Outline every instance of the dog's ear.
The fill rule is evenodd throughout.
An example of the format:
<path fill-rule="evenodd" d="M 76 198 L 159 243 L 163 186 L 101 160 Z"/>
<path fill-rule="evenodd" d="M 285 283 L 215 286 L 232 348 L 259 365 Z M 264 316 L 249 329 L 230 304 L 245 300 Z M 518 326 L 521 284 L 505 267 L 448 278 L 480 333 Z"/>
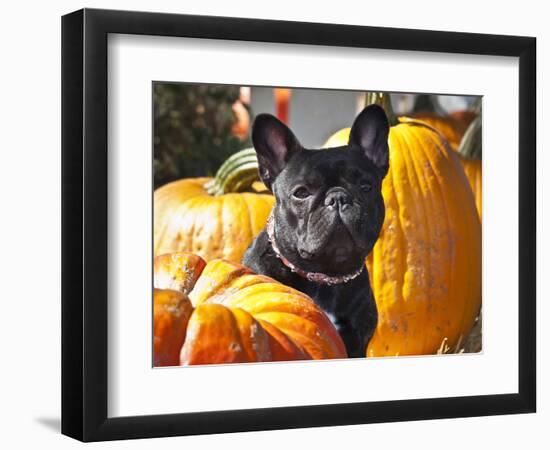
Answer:
<path fill-rule="evenodd" d="M 273 182 L 278 175 L 283 169 L 290 158 L 293 154 L 301 149 L 301 145 L 288 127 L 272 115 L 268 114 L 259 114 L 255 120 L 252 129 L 252 141 L 258 157 L 260 175 L 265 185 L 270 189 Z"/>
<path fill-rule="evenodd" d="M 389 165 L 389 149 L 388 145 L 389 125 L 387 117 L 383 108 L 374 104 L 366 107 L 356 118 L 350 131 L 349 146 L 360 149 L 367 158 L 381 171 L 383 176 L 387 173 Z"/>

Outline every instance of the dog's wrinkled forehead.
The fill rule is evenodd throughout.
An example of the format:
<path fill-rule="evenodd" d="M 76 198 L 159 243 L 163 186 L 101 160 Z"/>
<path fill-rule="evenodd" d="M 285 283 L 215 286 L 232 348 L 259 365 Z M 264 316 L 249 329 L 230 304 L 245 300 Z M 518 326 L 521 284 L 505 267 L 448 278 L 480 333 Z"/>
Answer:
<path fill-rule="evenodd" d="M 340 185 L 343 183 L 353 183 L 357 181 L 361 178 L 375 173 L 376 169 L 372 163 L 346 147 L 341 147 L 337 148 L 316 150 L 306 150 L 296 155 L 281 174 L 282 181 L 286 184 L 291 182 L 295 183 L 302 183 L 314 186 L 323 186 L 330 187 Z"/>

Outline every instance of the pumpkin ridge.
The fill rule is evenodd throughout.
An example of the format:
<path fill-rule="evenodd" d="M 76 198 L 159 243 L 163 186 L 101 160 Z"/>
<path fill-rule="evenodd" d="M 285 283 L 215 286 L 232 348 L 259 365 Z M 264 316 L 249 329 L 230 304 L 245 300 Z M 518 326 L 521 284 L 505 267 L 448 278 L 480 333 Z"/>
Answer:
<path fill-rule="evenodd" d="M 425 138 L 428 142 L 428 146 L 424 146 L 420 149 L 426 161 L 430 172 L 436 181 L 434 185 L 437 192 L 437 196 L 432 196 L 430 199 L 433 204 L 438 200 L 438 206 L 434 206 L 434 213 L 438 209 L 444 211 L 444 215 L 439 217 L 438 222 L 442 219 L 447 223 L 442 227 L 449 230 L 454 221 L 450 218 L 450 214 L 444 190 L 449 182 L 455 184 L 444 175 L 439 176 L 436 170 L 437 158 L 442 158 L 447 159 L 444 151 L 451 152 L 448 142 L 444 135 L 433 128 L 433 132 L 429 132 Z M 431 264 L 435 263 L 437 267 L 444 267 L 445 274 L 438 274 L 445 279 L 451 280 L 448 288 L 452 290 L 453 282 L 455 278 L 453 270 L 447 262 L 449 251 L 454 248 L 454 242 L 447 231 L 445 238 L 446 246 L 439 245 L 438 248 L 445 250 L 445 254 L 438 253 L 436 261 L 429 260 Z M 423 348 L 431 352 L 435 350 L 429 346 L 429 342 L 441 342 L 444 338 L 446 333 L 443 327 L 438 328 L 433 326 L 430 326 L 424 336 Z M 438 312 L 446 307 L 445 302 L 441 302 L 441 291 L 435 294 L 435 302 L 431 301 L 433 312 Z M 433 316 L 428 318 L 428 324 L 433 325 Z M 436 150 L 434 151 L 427 150 L 429 145 Z M 456 263 L 456 257 L 449 258 Z M 453 193 L 456 188 L 452 187 Z"/>
<path fill-rule="evenodd" d="M 426 151 L 426 159 L 433 175 L 436 180 L 437 190 L 440 207 L 445 213 L 443 218 L 447 222 L 444 227 L 447 231 L 445 238 L 447 243 L 446 247 L 440 247 L 446 252 L 442 256 L 448 262 L 440 265 L 445 268 L 445 279 L 450 280 L 448 284 L 448 290 L 454 293 L 451 299 L 453 301 L 447 303 L 455 304 L 458 298 L 458 295 L 453 288 L 456 278 L 455 270 L 457 262 L 456 246 L 455 241 L 448 233 L 451 228 L 456 235 L 455 225 L 455 221 L 451 215 L 445 189 L 448 188 L 448 184 L 452 185 L 451 190 L 456 195 L 455 181 L 454 177 L 455 173 L 451 172 L 451 178 L 446 174 L 439 173 L 436 169 L 436 164 L 432 158 L 439 157 L 449 160 L 453 151 L 450 147 L 446 139 L 438 140 L 435 136 L 430 135 L 429 140 L 431 144 L 437 148 L 437 154 L 433 155 Z M 441 342 L 448 337 L 449 330 L 442 326 L 439 331 L 435 329 L 432 335 L 436 337 L 430 342 Z M 439 309 L 446 308 L 446 305 L 440 301 L 438 305 Z M 430 351 L 435 350 L 430 347 Z"/>
<path fill-rule="evenodd" d="M 179 350 L 185 341 L 188 323 L 193 311 L 193 307 L 190 301 L 186 295 L 180 292 L 169 289 L 155 289 L 153 301 L 153 356 L 154 366 L 166 366 L 177 365 L 179 358 Z"/>
<path fill-rule="evenodd" d="M 408 176 L 396 178 L 398 182 L 396 191 L 400 194 L 398 196 L 397 194 L 399 223 L 402 231 L 411 227 L 406 225 L 409 222 L 404 214 L 410 214 L 407 209 L 414 207 L 407 202 L 406 196 L 408 195 L 410 188 L 410 181 L 408 175 L 405 153 L 407 152 L 400 151 L 399 155 L 401 162 L 400 170 Z M 401 273 L 403 273 L 400 292 L 400 296 L 403 302 L 407 303 L 410 296 L 406 295 L 407 289 L 409 288 L 407 280 L 407 275 L 411 271 L 405 270 Z M 411 247 L 411 241 L 407 233 L 403 233 L 404 242 L 404 246 L 402 247 L 407 249 Z M 400 150 L 406 146 L 402 144 L 405 140 L 402 133 L 396 133 L 398 139 Z M 408 260 L 405 258 L 405 266 L 408 267 Z"/>
<path fill-rule="evenodd" d="M 401 152 L 403 163 L 400 171 L 406 175 L 402 178 L 405 182 L 401 184 L 399 189 L 402 193 L 403 214 L 407 213 L 408 219 L 404 216 L 403 224 L 406 224 L 406 230 L 414 230 L 412 233 L 408 232 L 403 233 L 408 237 L 406 247 L 406 264 L 408 269 L 404 274 L 404 282 L 402 292 L 402 300 L 408 309 L 410 302 L 416 301 L 417 297 L 417 284 L 422 284 L 421 276 L 416 268 L 416 262 L 412 260 L 417 258 L 422 261 L 420 267 L 425 263 L 425 254 L 422 250 L 418 248 L 417 235 L 418 226 L 415 226 L 415 220 L 420 213 L 418 207 L 419 199 L 413 196 L 418 195 L 421 199 L 422 195 L 419 188 L 414 185 L 409 172 L 410 172 L 408 161 L 409 153 L 411 153 L 414 159 L 418 157 L 416 145 L 409 138 L 409 133 L 414 136 L 415 131 L 415 127 L 407 125 L 401 130 L 400 139 L 401 148 L 405 148 L 409 150 Z M 424 304 L 420 303 L 421 307 L 417 311 L 417 317 L 420 317 L 419 322 L 426 321 Z M 411 345 L 411 339 L 404 339 L 402 351 L 408 352 Z M 403 324 L 396 324 L 392 322 L 392 331 L 399 332 L 399 326 L 403 326 Z M 412 337 L 416 339 L 416 330 L 412 330 Z"/>
<path fill-rule="evenodd" d="M 155 255 L 159 254 L 159 247 L 161 247 L 162 242 L 163 242 L 166 235 L 167 225 L 166 221 L 163 221 L 165 222 L 161 225 L 156 222 L 154 224 L 154 233 L 159 237 L 154 239 L 155 243 L 154 248 L 154 253 Z"/>
<path fill-rule="evenodd" d="M 228 242 L 228 237 L 233 235 L 234 219 L 238 216 L 234 213 L 233 204 L 233 200 L 230 196 L 232 194 L 225 194 L 219 197 L 220 211 L 218 216 L 222 218 L 219 220 L 222 231 L 221 242 Z M 232 260 L 232 254 L 236 248 L 224 246 L 223 251 L 223 259 L 228 260 Z M 234 242 L 232 242 L 233 246 Z"/>
<path fill-rule="evenodd" d="M 156 254 L 165 253 L 161 251 L 162 245 L 164 241 L 169 224 L 164 215 L 160 215 L 163 218 L 162 223 L 157 223 L 160 221 L 155 221 L 154 226 L 155 240 L 155 244 L 154 253 Z M 166 209 L 172 196 L 170 190 L 159 190 L 154 199 L 154 217 L 158 216 L 155 211 L 159 210 L 162 211 Z"/>
<path fill-rule="evenodd" d="M 399 244 L 398 248 L 405 248 L 405 235 L 403 231 L 404 229 L 401 216 L 401 202 L 398 194 L 399 188 L 398 178 L 395 170 L 391 171 L 393 191 L 393 196 L 395 200 L 395 216 L 397 224 L 397 228 L 399 231 Z M 400 293 L 400 297 L 403 298 L 404 277 L 405 271 L 406 261 L 404 262 L 400 254 L 399 257 L 399 261 L 400 263 L 399 272 L 403 274 L 403 277 L 398 277 L 399 285 L 395 287 Z M 401 152 L 395 152 L 399 158 L 402 158 Z M 397 133 L 393 133 L 393 134 L 399 142 L 398 134 Z"/>
<path fill-rule="evenodd" d="M 213 238 L 219 242 L 226 242 L 224 217 L 222 213 L 223 209 L 223 204 L 226 198 L 224 195 L 214 198 L 214 205 L 215 210 L 212 216 L 220 219 L 215 220 L 216 224 L 216 231 Z M 224 247 L 222 251 L 223 258 L 227 257 L 226 256 L 226 251 Z"/>
<path fill-rule="evenodd" d="M 240 198 L 242 203 L 244 203 L 247 213 L 248 219 L 249 233 L 250 237 L 255 235 L 254 230 L 252 216 L 250 206 L 247 200 L 247 196 L 241 196 Z"/>
<path fill-rule="evenodd" d="M 480 264 L 480 272 L 481 270 L 482 246 L 481 225 L 481 219 L 478 212 L 475 194 L 472 189 L 469 189 L 466 196 L 471 197 L 470 203 L 472 203 L 476 213 L 475 218 L 478 220 L 472 220 L 469 225 L 469 234 L 480 233 L 481 238 L 479 247 L 478 248 L 479 252 L 478 253 Z M 470 325 L 470 329 L 474 325 L 476 316 L 478 316 L 481 309 L 481 300 L 477 309 L 476 307 L 476 303 L 472 302 L 469 303 L 470 308 L 467 310 L 468 314 L 464 313 L 463 324 L 471 320 L 472 316 L 474 319 Z M 474 283 L 468 283 L 469 298 L 477 298 L 481 299 L 481 285 L 478 291 Z M 464 171 L 466 181 L 470 187 L 470 183 Z M 457 162 L 463 167 L 460 161 Z"/>
<path fill-rule="evenodd" d="M 277 355 L 272 353 L 273 361 L 285 361 L 289 360 L 288 355 L 292 355 L 294 360 L 304 360 L 308 358 L 308 354 L 289 336 L 285 332 L 269 322 L 259 318 L 257 320 L 263 328 L 269 339 L 275 342 L 278 347 L 285 353 L 285 358 L 281 359 L 281 355 Z M 281 342 L 280 338 L 282 338 L 284 342 Z"/>
<path fill-rule="evenodd" d="M 312 308 L 311 313 L 304 314 L 300 307 L 295 311 L 288 311 L 276 310 L 256 312 L 254 313 L 254 317 L 263 317 L 265 321 L 274 324 L 269 320 L 265 319 L 265 314 L 276 314 L 280 317 L 284 317 L 297 316 L 301 319 L 313 324 L 320 330 L 328 329 L 328 332 L 323 332 L 330 342 L 337 342 L 341 344 L 340 335 L 332 325 L 332 323 L 328 317 L 321 311 Z"/>
<path fill-rule="evenodd" d="M 282 313 L 296 315 L 309 320 L 321 326 L 327 326 L 330 322 L 324 313 L 317 308 L 312 306 L 310 299 L 301 297 L 292 292 L 280 292 L 269 300 L 265 300 L 266 294 L 270 292 L 275 293 L 268 288 L 263 292 L 257 292 L 257 284 L 249 292 L 243 293 L 237 293 L 222 304 L 232 307 L 238 307 L 243 309 L 255 316 L 266 313 Z M 283 305 L 280 301 L 284 301 Z"/>
<path fill-rule="evenodd" d="M 328 359 L 343 358 L 343 356 L 332 356 L 338 353 L 335 349 L 330 348 L 328 352 L 326 348 L 319 345 L 316 341 L 309 337 L 295 332 L 291 330 L 287 330 L 286 331 L 284 327 L 280 327 L 297 343 L 304 353 L 305 353 L 312 359 Z M 327 341 L 321 338 L 325 342 L 327 343 Z"/>
<path fill-rule="evenodd" d="M 449 180 L 446 176 L 435 169 L 436 165 L 432 159 L 432 155 L 426 151 L 427 160 L 434 175 L 438 179 L 437 190 L 441 206 L 445 213 L 445 218 L 447 222 L 447 232 L 446 238 L 448 245 L 449 258 L 445 267 L 447 272 L 448 286 L 448 291 L 452 293 L 452 304 L 457 303 L 457 293 L 454 288 L 455 282 L 455 273 L 457 261 L 456 245 L 455 240 L 450 234 L 450 230 L 455 230 L 453 218 L 451 216 L 444 192 L 445 183 L 450 183 L 454 185 L 454 180 Z M 436 146 L 438 154 L 441 154 L 441 157 L 450 156 L 441 152 L 441 143 L 436 140 L 432 134 L 429 137 L 432 145 Z M 444 331 L 442 327 L 441 334 L 448 334 L 448 330 Z M 454 193 L 455 189 L 453 187 L 450 191 Z"/>
<path fill-rule="evenodd" d="M 397 197 L 395 168 L 390 167 L 390 173 L 385 187 L 383 186 L 384 201 L 387 209 L 391 209 L 391 215 L 387 213 L 385 221 L 391 219 L 391 224 L 386 228 L 382 228 L 382 233 L 389 233 L 394 239 L 379 239 L 375 247 L 371 266 L 378 271 L 373 271 L 373 275 L 376 285 L 376 291 L 382 293 L 382 299 L 375 299 L 378 301 L 387 305 L 388 308 L 397 302 L 402 288 L 402 280 L 400 276 L 396 276 L 392 283 L 389 279 L 387 273 L 382 270 L 382 263 L 387 254 L 391 252 L 392 269 L 397 273 L 404 273 L 404 265 L 402 252 L 392 251 L 392 244 L 395 249 L 403 248 L 404 241 L 404 237 L 399 215 L 399 202 Z M 391 283 L 391 294 L 388 295 L 386 283 Z M 380 316 L 380 323 L 384 325 L 384 312 Z"/>
<path fill-rule="evenodd" d="M 226 297 L 225 292 L 237 287 L 231 287 L 232 282 L 244 275 L 253 274 L 250 269 L 239 264 L 234 264 L 222 259 L 217 259 L 209 262 L 203 270 L 201 274 L 200 280 L 209 279 L 208 286 L 204 286 L 204 281 L 199 287 L 201 292 L 196 292 L 196 284 L 189 295 L 194 304 L 208 303 L 218 303 L 210 300 L 216 297 L 222 298 Z M 216 267 L 220 267 L 220 265 L 231 265 L 233 269 L 227 273 L 223 278 L 216 277 Z"/>
<path fill-rule="evenodd" d="M 476 213 L 472 219 L 468 224 L 468 237 L 476 234 L 480 234 L 481 220 L 478 213 L 476 202 L 476 198 L 460 159 L 459 153 L 451 152 L 448 154 L 454 158 L 453 162 L 458 169 L 459 166 L 462 170 L 458 170 L 454 171 L 462 178 L 465 180 L 466 184 L 471 189 L 466 189 L 462 191 L 462 197 L 459 203 L 463 205 L 469 203 L 473 206 Z M 480 296 L 479 292 L 476 292 L 476 287 L 477 283 L 471 283 L 473 277 L 469 276 L 468 291 L 469 298 L 479 298 Z M 473 301 L 468 303 L 469 309 L 464 311 L 464 318 L 463 325 L 467 321 L 472 314 L 478 315 Z M 478 250 L 482 249 L 479 245 Z"/>
<path fill-rule="evenodd" d="M 243 217 L 242 205 L 240 198 L 242 194 L 228 193 L 221 197 L 221 220 L 223 231 L 221 242 L 231 242 L 231 246 L 225 245 L 223 249 L 223 259 L 231 261 L 237 259 L 236 256 L 242 254 L 241 249 L 242 243 L 246 241 L 246 238 L 243 234 L 243 225 L 242 221 Z"/>
<path fill-rule="evenodd" d="M 206 263 L 200 256 L 186 252 L 178 252 L 159 255 L 154 258 L 153 266 L 154 274 L 154 288 L 175 290 L 181 292 L 187 296 L 193 289 L 196 282 L 201 275 Z"/>
<path fill-rule="evenodd" d="M 453 149 L 458 145 L 459 141 L 459 133 L 455 127 L 454 120 L 450 117 L 447 124 L 446 120 L 436 115 L 432 117 L 420 117 L 416 118 L 402 117 L 407 121 L 405 122 L 414 125 L 421 125 L 425 127 L 430 129 L 439 135 L 440 139 L 445 142 Z M 445 127 L 452 135 L 452 142 L 447 138 L 445 133 L 441 131 L 441 127 Z M 439 123 L 436 127 L 434 123 Z"/>
<path fill-rule="evenodd" d="M 411 130 L 411 132 L 402 133 L 405 142 L 408 148 L 417 150 L 414 155 L 410 152 L 405 152 L 407 161 L 406 168 L 407 174 L 409 178 L 411 177 L 409 169 L 412 165 L 412 172 L 416 182 L 421 201 L 416 200 L 412 202 L 416 207 L 417 215 L 421 214 L 424 225 L 423 243 L 424 247 L 421 249 L 422 255 L 422 268 L 428 267 L 428 273 L 431 274 L 430 242 L 432 238 L 432 229 L 426 208 L 426 188 L 418 175 L 416 162 L 419 156 L 425 156 L 425 150 L 417 134 L 416 130 Z M 428 292 L 424 292 L 425 302 L 431 305 L 433 301 L 432 293 L 429 289 L 429 283 L 424 274 L 421 275 L 421 283 L 428 286 Z M 423 333 L 423 341 L 421 347 L 425 349 L 428 333 Z"/>
<path fill-rule="evenodd" d="M 438 185 L 437 189 L 439 194 L 440 205 L 444 203 L 444 198 L 439 183 L 439 179 L 436 173 L 434 165 L 431 158 L 431 153 L 427 150 L 425 146 L 421 145 L 418 148 L 427 164 L 430 172 L 437 181 L 434 185 Z M 437 327 L 430 327 L 424 335 L 422 347 L 424 349 L 429 347 L 428 342 L 434 342 L 443 340 L 443 329 L 437 330 Z M 431 143 L 439 154 L 440 148 L 444 139 L 441 133 L 437 133 L 439 140 L 434 137 L 432 133 L 429 133 Z M 432 219 L 439 219 L 435 214 L 438 208 L 435 205 L 433 196 L 425 195 L 423 201 L 429 201 L 432 208 Z M 434 236 L 435 230 L 432 229 L 431 220 L 427 220 L 427 225 L 430 231 L 430 236 Z M 436 309 L 441 307 L 441 301 L 436 301 L 441 294 L 437 294 L 435 300 Z M 433 274 L 432 257 L 428 258 L 430 270 L 430 274 Z M 431 296 L 436 294 L 430 289 L 430 304 L 433 304 L 434 300 Z M 428 182 L 426 180 L 427 189 L 433 191 Z M 438 252 L 437 257 L 438 263 L 442 256 Z M 445 217 L 449 217 L 447 209 L 445 207 Z M 427 322 L 431 323 L 434 319 L 428 318 Z M 416 136 L 418 143 L 421 144 L 419 136 Z M 436 265 L 448 267 L 446 264 L 440 264 Z M 450 275 L 447 272 L 447 277 Z"/>
<path fill-rule="evenodd" d="M 300 316 L 298 321 L 294 320 L 297 316 L 294 314 L 283 312 L 264 312 L 254 316 L 275 326 L 289 336 L 293 337 L 293 341 L 303 348 L 307 354 L 317 360 L 320 353 L 322 359 L 340 357 L 344 356 L 337 356 L 342 353 L 342 349 L 337 348 L 336 344 L 330 336 L 322 330 L 318 323 L 312 321 Z M 316 330 L 315 336 L 321 341 L 323 345 L 321 345 L 309 336 L 310 333 L 301 333 L 297 330 L 303 328 Z M 287 319 L 292 319 L 292 325 L 288 324 Z"/>
<path fill-rule="evenodd" d="M 399 197 L 397 170 L 395 164 L 402 156 L 400 151 L 400 145 L 390 145 L 390 151 L 395 155 L 393 158 L 394 165 L 390 164 L 389 175 L 391 179 L 391 190 L 394 209 L 393 216 L 396 223 L 392 230 L 397 242 L 394 248 L 404 248 L 405 244 L 405 240 L 404 227 L 401 218 L 401 203 Z M 391 268 L 397 273 L 403 274 L 402 276 L 398 276 L 393 280 L 395 283 L 391 290 L 400 294 L 387 296 L 387 288 L 383 285 L 389 281 L 384 274 L 384 282 L 381 282 L 382 299 L 382 303 L 386 305 L 384 309 L 390 309 L 396 304 L 403 300 L 404 277 L 406 264 L 400 251 L 394 254 L 393 263 L 399 263 L 398 271 L 395 267 Z M 389 334 L 381 330 L 390 328 L 389 318 L 383 311 L 379 318 L 379 324 L 375 331 L 375 335 L 381 335 L 380 340 L 384 341 L 387 340 L 381 336 Z M 399 144 L 400 139 L 395 126 L 390 129 L 390 138 Z M 390 243 L 380 250 L 380 260 L 383 260 L 386 252 L 391 251 L 388 247 L 395 243 Z M 384 241 L 379 239 L 380 245 L 384 245 Z M 373 257 L 373 266 L 377 266 L 374 262 Z"/>
<path fill-rule="evenodd" d="M 300 292 L 286 286 L 280 287 L 279 283 L 262 281 L 256 283 L 238 287 L 238 290 L 231 292 L 229 296 L 224 296 L 225 304 L 236 305 L 234 306 L 250 303 L 255 307 L 253 311 L 258 311 L 258 308 L 266 307 L 276 302 L 272 298 L 264 299 L 265 293 L 269 292 L 278 296 L 284 297 L 289 300 L 285 304 L 291 304 L 299 309 L 307 308 L 308 312 L 311 309 L 308 304 L 310 299 Z"/>
<path fill-rule="evenodd" d="M 209 177 L 202 177 L 204 178 L 176 180 L 160 187 L 154 193 L 155 242 L 154 249 L 155 255 L 182 250 L 182 249 L 191 250 L 188 244 L 192 236 L 187 230 L 182 230 L 182 224 L 189 226 L 187 219 L 190 200 L 196 201 L 205 196 L 205 191 L 202 185 Z M 156 233 L 157 227 L 163 227 L 162 234 Z M 166 241 L 166 235 L 174 235 L 167 243 Z M 185 190 L 185 196 L 180 192 Z M 176 207 L 170 206 L 176 202 Z M 181 244 L 183 239 L 185 245 Z"/>
<path fill-rule="evenodd" d="M 451 264 L 448 264 L 449 269 L 449 291 L 453 292 L 454 301 L 451 303 L 461 302 L 462 298 L 458 298 L 458 293 L 454 289 L 454 284 L 456 283 L 457 261 L 457 250 L 455 240 L 452 240 L 451 253 Z M 462 313 L 460 321 L 460 328 L 464 329 L 467 318 L 470 314 L 472 301 L 469 301 L 467 307 L 462 309 Z M 456 177 L 461 175 L 460 170 L 457 169 L 451 172 L 455 179 L 449 180 L 447 176 L 443 176 L 439 177 L 441 183 L 456 184 Z M 471 276 L 467 275 L 465 294 L 465 298 L 472 298 L 472 284 Z M 442 203 L 445 208 L 448 223 L 454 225 L 454 220 L 450 217 L 447 202 Z M 447 159 L 452 159 L 455 155 L 454 151 L 447 149 Z M 451 189 L 454 202 L 456 199 L 458 194 L 462 194 L 456 189 Z M 456 341 L 451 341 L 449 336 L 444 336 L 444 338 L 449 338 L 448 342 L 451 347 L 455 345 Z M 462 206 L 465 205 L 464 198 L 460 198 L 456 203 Z M 473 231 L 469 224 L 467 234 L 474 235 Z M 461 167 L 459 161 L 455 161 L 459 164 L 454 163 L 455 168 Z M 468 237 L 465 242 L 469 242 Z M 441 186 L 445 186 L 444 184 L 440 184 Z M 464 188 L 463 191 L 468 192 Z M 446 196 L 442 195 L 443 199 Z"/>
<path fill-rule="evenodd" d="M 231 310 L 222 305 L 214 304 L 200 305 L 196 307 L 194 312 L 189 321 L 185 340 L 180 352 L 180 363 L 184 365 L 189 364 L 199 363 L 204 356 L 205 351 L 202 347 L 195 345 L 195 342 L 203 343 L 199 336 L 204 333 L 204 329 L 216 329 L 219 331 L 231 330 L 231 343 L 227 348 L 229 354 L 222 352 L 224 358 L 213 362 L 218 364 L 230 362 L 248 362 L 248 354 L 245 352 L 240 331 L 235 317 Z M 223 314 L 230 323 L 224 327 L 212 327 L 211 323 L 207 322 L 199 322 L 198 318 L 202 314 L 206 314 L 210 317 L 215 317 L 211 312 L 205 313 L 207 310 L 213 311 L 217 311 L 218 315 Z M 211 341 L 215 341 L 219 344 L 224 344 L 223 339 L 216 339 L 210 338 Z M 190 352 L 192 348 L 194 352 Z"/>
<path fill-rule="evenodd" d="M 455 205 L 464 205 L 462 194 L 467 189 L 457 189 L 456 186 L 461 186 L 461 169 L 457 164 L 454 151 L 446 145 L 441 145 L 432 134 L 429 138 L 432 144 L 437 146 L 438 153 L 450 163 L 454 168 L 454 170 L 448 170 L 444 173 L 434 170 L 434 173 L 438 180 L 438 191 L 442 200 L 442 204 L 447 222 L 447 230 L 453 230 L 453 234 L 457 234 L 460 239 L 467 238 L 463 241 L 463 245 L 469 245 L 469 237 L 465 237 L 464 233 L 461 229 L 463 225 L 455 221 L 456 211 Z M 464 298 L 469 298 L 469 285 L 471 280 L 469 276 L 464 276 L 468 269 L 463 265 L 468 264 L 459 257 L 456 241 L 448 234 L 447 239 L 449 243 L 449 261 L 446 265 L 449 283 L 448 284 L 448 289 L 452 294 L 450 305 L 456 305 L 464 301 L 459 295 L 460 293 L 455 288 L 457 276 L 457 272 L 466 279 L 466 285 L 463 294 Z M 456 342 L 449 337 L 450 329 L 441 330 L 443 338 L 440 340 L 447 338 L 452 346 Z M 462 315 L 460 321 L 460 328 L 464 328 L 465 319 L 468 310 L 468 306 L 462 309 Z M 436 168 L 431 156 L 428 160 L 432 168 Z M 447 200 L 450 195 L 450 204 Z M 445 305 L 438 305 L 441 307 L 447 306 Z M 462 262 L 458 266 L 458 261 Z"/>
<path fill-rule="evenodd" d="M 270 350 L 267 342 L 268 338 L 265 330 L 255 317 L 247 311 L 241 308 L 235 307 L 226 308 L 230 311 L 234 318 L 240 335 L 241 345 L 247 355 L 248 361 L 269 361 L 272 359 Z M 250 322 L 250 326 L 241 322 L 243 317 Z"/>
<path fill-rule="evenodd" d="M 188 232 L 182 233 L 181 230 L 177 236 L 184 236 L 185 242 L 185 248 L 190 250 L 194 250 L 192 247 L 192 240 L 195 233 L 196 222 L 197 218 L 190 214 L 190 205 L 187 203 L 192 199 L 190 199 L 183 202 L 177 210 L 175 223 L 178 224 L 185 221 L 186 218 L 188 217 L 190 221 L 190 228 Z"/>
<path fill-rule="evenodd" d="M 313 307 L 309 304 L 310 300 L 297 295 L 293 292 L 286 292 L 282 291 L 277 293 L 278 295 L 268 300 L 264 300 L 265 292 L 254 292 L 257 289 L 251 289 L 253 292 L 239 295 L 241 296 L 232 300 L 231 306 L 240 307 L 249 311 L 253 311 L 254 315 L 272 312 L 294 314 L 301 313 L 301 317 L 305 317 L 317 323 L 328 323 L 329 320 L 324 313 L 317 308 Z M 283 306 L 279 305 L 281 297 L 287 300 Z M 270 288 L 265 290 L 270 293 Z"/>
<path fill-rule="evenodd" d="M 164 241 L 165 237 L 169 232 L 173 226 L 173 221 L 170 221 L 164 220 L 162 226 L 162 232 L 161 236 L 162 238 L 157 241 L 157 244 L 155 248 L 155 254 L 163 254 L 167 253 L 164 248 Z M 155 231 L 158 224 L 158 222 L 155 222 L 154 227 L 155 225 Z M 177 214 L 176 212 L 176 216 L 177 218 Z"/>

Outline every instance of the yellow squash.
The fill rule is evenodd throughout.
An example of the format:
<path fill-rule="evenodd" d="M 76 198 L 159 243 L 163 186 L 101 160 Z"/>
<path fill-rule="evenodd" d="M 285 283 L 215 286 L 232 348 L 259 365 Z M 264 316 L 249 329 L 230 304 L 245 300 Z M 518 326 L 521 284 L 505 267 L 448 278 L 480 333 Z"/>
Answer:
<path fill-rule="evenodd" d="M 368 356 L 436 354 L 443 341 L 452 349 L 468 334 L 480 309 L 481 299 L 481 228 L 473 196 L 457 153 L 450 149 L 445 139 L 435 130 L 424 122 L 408 118 L 395 119 L 391 113 L 388 98 L 383 94 L 372 94 L 369 101 L 383 104 L 392 124 L 389 137 L 390 167 L 382 188 L 386 211 L 385 221 L 379 239 L 367 261 L 372 286 L 379 312 L 379 323 L 367 350 Z M 340 131 L 328 140 L 326 147 L 347 145 L 349 133 L 348 129 Z"/>

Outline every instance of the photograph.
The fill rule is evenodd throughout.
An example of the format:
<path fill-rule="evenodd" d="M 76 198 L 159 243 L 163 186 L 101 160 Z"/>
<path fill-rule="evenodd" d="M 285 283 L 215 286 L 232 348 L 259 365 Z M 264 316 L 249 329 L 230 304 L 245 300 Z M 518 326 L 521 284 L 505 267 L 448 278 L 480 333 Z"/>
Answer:
<path fill-rule="evenodd" d="M 369 450 L 549 449 L 550 390 L 543 387 L 550 374 L 550 327 L 543 326 L 550 310 L 543 298 L 550 297 L 550 226 L 550 183 L 544 175 L 550 161 L 550 81 L 550 27 L 542 3 L 530 0 L 496 9 L 493 3 L 467 0 L 451 7 L 435 0 L 378 2 L 257 2 L 246 0 L 189 2 L 132 0 L 43 1 L 6 2 L 2 17 L 2 96 L 3 288 L 1 419 L 0 448 L 72 450 L 91 442 L 94 449 L 307 450 L 333 450 L 357 443 Z"/>
<path fill-rule="evenodd" d="M 359 91 L 278 86 L 241 86 L 156 80 L 152 82 L 153 234 L 153 367 L 332 359 L 454 355 L 482 353 L 482 96 L 410 92 Z"/>

